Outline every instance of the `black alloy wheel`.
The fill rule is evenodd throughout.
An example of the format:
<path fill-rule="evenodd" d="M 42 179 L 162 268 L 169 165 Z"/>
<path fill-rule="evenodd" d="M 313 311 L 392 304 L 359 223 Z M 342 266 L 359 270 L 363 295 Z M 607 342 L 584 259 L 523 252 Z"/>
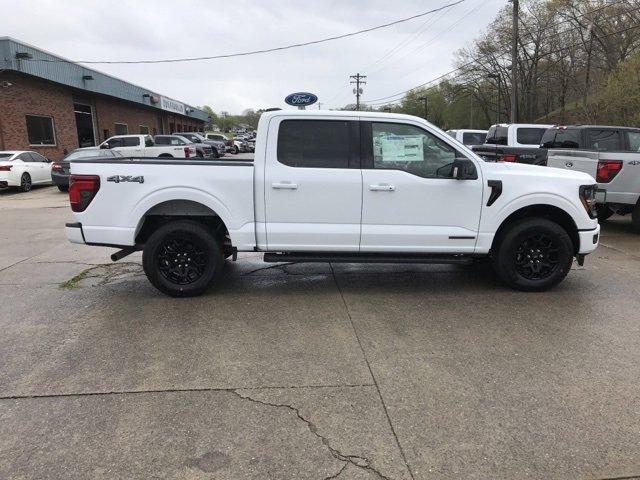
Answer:
<path fill-rule="evenodd" d="M 206 258 L 202 247 L 196 239 L 176 233 L 168 235 L 162 242 L 156 254 L 157 267 L 163 277 L 172 283 L 179 285 L 187 285 L 193 283 L 202 277 L 206 266 Z"/>
<path fill-rule="evenodd" d="M 535 234 L 528 237 L 524 238 L 516 250 L 515 255 L 515 267 L 517 272 L 524 278 L 531 280 L 542 280 L 551 276 L 559 266 L 559 247 L 552 238 L 544 234 Z"/>

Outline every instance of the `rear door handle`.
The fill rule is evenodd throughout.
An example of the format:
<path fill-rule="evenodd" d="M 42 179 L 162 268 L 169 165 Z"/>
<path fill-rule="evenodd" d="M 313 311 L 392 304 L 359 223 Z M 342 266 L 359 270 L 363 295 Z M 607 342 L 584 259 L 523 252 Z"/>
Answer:
<path fill-rule="evenodd" d="M 289 189 L 293 190 L 298 188 L 298 185 L 294 183 L 288 182 L 282 182 L 278 183 L 272 183 L 272 188 L 277 189 Z"/>
<path fill-rule="evenodd" d="M 387 191 L 391 192 L 396 190 L 394 185 L 384 184 L 379 184 L 375 185 L 370 185 L 369 188 L 372 191 Z"/>

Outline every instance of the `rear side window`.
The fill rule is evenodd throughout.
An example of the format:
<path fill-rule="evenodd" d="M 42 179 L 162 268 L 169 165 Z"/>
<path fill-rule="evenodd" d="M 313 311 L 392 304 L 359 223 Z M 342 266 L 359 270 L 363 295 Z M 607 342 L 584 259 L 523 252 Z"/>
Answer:
<path fill-rule="evenodd" d="M 140 141 L 138 137 L 126 137 L 122 138 L 122 146 L 125 147 L 136 147 L 140 146 Z"/>
<path fill-rule="evenodd" d="M 482 133 L 474 132 L 463 132 L 463 136 L 462 140 L 464 145 L 482 145 L 485 140 L 486 134 Z"/>
<path fill-rule="evenodd" d="M 551 128 L 546 131 L 541 140 L 541 147 L 549 149 L 557 148 L 576 149 L 580 148 L 581 138 L 581 132 L 579 129 L 571 128 Z"/>
<path fill-rule="evenodd" d="M 504 145 L 508 145 L 508 128 L 503 126 L 492 126 L 489 130 L 487 134 L 485 143 L 492 144 Z"/>
<path fill-rule="evenodd" d="M 285 120 L 280 123 L 278 136 L 277 155 L 279 162 L 288 166 L 302 168 L 349 168 L 350 148 L 351 148 L 349 123 L 357 123 L 357 122 L 325 120 Z"/>
<path fill-rule="evenodd" d="M 627 132 L 628 138 L 629 150 L 633 152 L 640 152 L 640 131 L 629 131 Z"/>
<path fill-rule="evenodd" d="M 604 129 L 592 129 L 587 131 L 587 148 L 599 151 L 618 151 L 623 150 L 622 138 L 620 132 L 616 130 Z"/>
<path fill-rule="evenodd" d="M 516 140 L 518 144 L 533 145 L 540 145 L 543 136 L 547 128 L 517 128 Z"/>

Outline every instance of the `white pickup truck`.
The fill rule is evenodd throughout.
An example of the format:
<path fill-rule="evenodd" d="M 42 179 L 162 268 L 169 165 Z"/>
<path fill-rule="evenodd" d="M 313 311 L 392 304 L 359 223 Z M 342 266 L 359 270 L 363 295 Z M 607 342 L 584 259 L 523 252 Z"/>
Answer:
<path fill-rule="evenodd" d="M 357 112 L 283 110 L 264 113 L 260 119 L 254 161 L 201 161 L 134 158 L 113 160 L 95 158 L 71 163 L 70 199 L 76 222 L 65 225 L 70 242 L 117 247 L 122 249 L 111 257 L 115 261 L 136 250 L 143 250 L 143 269 L 153 285 L 170 296 L 198 295 L 220 276 L 225 260 L 240 251 L 263 251 L 265 261 L 326 262 L 444 263 L 469 264 L 476 258 L 489 257 L 502 281 L 515 288 L 530 291 L 545 290 L 559 283 L 568 274 L 575 256 L 581 264 L 585 255 L 597 249 L 600 229 L 594 210 L 595 181 L 587 174 L 528 165 L 484 162 L 472 151 L 423 119 L 406 115 Z"/>
<path fill-rule="evenodd" d="M 596 198 L 599 219 L 605 220 L 615 213 L 622 215 L 631 214 L 634 229 L 640 233 L 640 129 L 626 127 L 590 125 L 586 126 L 577 126 L 555 127 L 548 132 L 549 141 L 547 166 L 588 173 L 596 180 L 598 187 Z"/>
<path fill-rule="evenodd" d="M 191 158 L 196 157 L 196 150 L 195 145 L 191 144 L 186 145 L 182 142 L 174 144 L 160 145 L 156 145 L 153 139 L 150 135 L 144 135 L 122 135 L 112 136 L 98 146 L 102 149 L 112 149 L 119 152 L 122 156 L 141 157 L 180 158 Z"/>

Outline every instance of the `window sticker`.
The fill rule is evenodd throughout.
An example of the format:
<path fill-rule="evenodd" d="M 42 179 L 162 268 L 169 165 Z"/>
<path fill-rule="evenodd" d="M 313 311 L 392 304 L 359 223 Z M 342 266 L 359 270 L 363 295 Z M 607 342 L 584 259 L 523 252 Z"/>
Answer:
<path fill-rule="evenodd" d="M 382 162 L 421 162 L 424 160 L 423 151 L 423 139 L 421 135 L 388 135 L 380 138 L 380 143 L 382 158 Z"/>

